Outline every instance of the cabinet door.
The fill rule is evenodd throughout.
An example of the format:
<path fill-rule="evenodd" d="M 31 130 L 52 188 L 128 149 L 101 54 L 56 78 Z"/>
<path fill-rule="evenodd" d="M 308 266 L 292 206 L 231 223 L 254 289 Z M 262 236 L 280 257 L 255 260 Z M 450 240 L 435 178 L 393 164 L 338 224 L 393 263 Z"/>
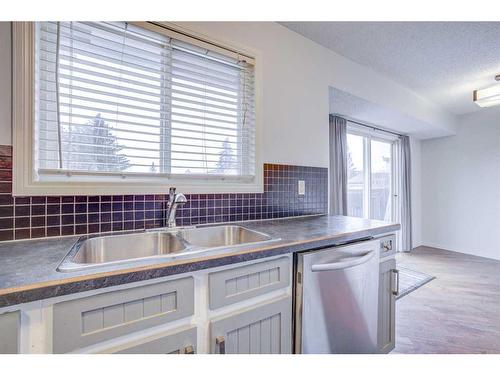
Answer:
<path fill-rule="evenodd" d="M 276 259 L 228 269 L 222 271 L 214 272 L 209 274 L 209 293 L 210 309 L 215 309 L 238 302 L 282 288 L 289 286 L 290 282 L 290 275 L 291 259 L 286 257 Z"/>
<path fill-rule="evenodd" d="M 17 354 L 19 351 L 19 336 L 20 314 L 18 310 L 14 312 L 0 314 L 0 354 Z"/>
<path fill-rule="evenodd" d="M 224 354 L 278 354 L 291 352 L 291 312 L 292 308 L 291 297 L 286 297 L 275 301 L 258 306 L 219 319 L 213 320 L 210 324 L 211 331 L 210 336 L 211 342 L 210 344 L 212 353 Z"/>
<path fill-rule="evenodd" d="M 59 303 L 53 306 L 53 353 L 62 353 L 92 345 L 189 316 L 194 313 L 194 282 L 192 277 L 187 277 L 143 286 L 124 289 Z"/>
<path fill-rule="evenodd" d="M 197 331 L 196 327 L 190 327 L 176 332 L 169 332 L 129 343 L 116 347 L 102 353 L 129 354 L 195 354 L 197 346 Z"/>
<path fill-rule="evenodd" d="M 396 269 L 396 262 L 393 258 L 384 261 L 380 263 L 379 288 L 379 300 L 378 323 L 378 347 L 380 353 L 387 353 L 394 349 L 395 345 L 395 304 L 397 291 L 395 291 L 394 282 L 397 270 Z"/>

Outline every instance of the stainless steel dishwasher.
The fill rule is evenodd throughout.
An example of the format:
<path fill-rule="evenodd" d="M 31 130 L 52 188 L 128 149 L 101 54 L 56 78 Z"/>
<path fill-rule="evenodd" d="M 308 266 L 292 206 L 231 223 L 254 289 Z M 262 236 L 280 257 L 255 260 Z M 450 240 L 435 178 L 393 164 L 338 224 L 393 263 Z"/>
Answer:
<path fill-rule="evenodd" d="M 352 244 L 306 252 L 297 254 L 296 259 L 295 286 L 295 313 L 294 317 L 295 333 L 295 353 L 377 353 L 378 299 L 379 269 L 379 240 L 371 240 Z"/>

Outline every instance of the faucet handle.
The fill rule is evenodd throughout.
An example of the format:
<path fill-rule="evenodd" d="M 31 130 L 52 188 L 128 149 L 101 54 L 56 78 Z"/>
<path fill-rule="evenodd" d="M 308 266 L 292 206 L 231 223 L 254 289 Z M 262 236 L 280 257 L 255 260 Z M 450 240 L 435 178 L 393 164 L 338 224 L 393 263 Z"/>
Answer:
<path fill-rule="evenodd" d="M 170 202 L 173 202 L 175 197 L 176 188 L 174 187 L 170 187 L 169 190 L 169 198 Z"/>
<path fill-rule="evenodd" d="M 180 193 L 178 194 L 176 194 L 174 199 L 174 203 L 182 205 L 183 204 L 187 203 L 187 199 L 184 194 Z"/>

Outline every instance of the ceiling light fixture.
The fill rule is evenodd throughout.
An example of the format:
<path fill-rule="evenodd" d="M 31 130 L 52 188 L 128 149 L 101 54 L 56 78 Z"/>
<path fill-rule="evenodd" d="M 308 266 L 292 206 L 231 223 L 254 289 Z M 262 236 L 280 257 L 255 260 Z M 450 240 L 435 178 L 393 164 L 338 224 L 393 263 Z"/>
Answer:
<path fill-rule="evenodd" d="M 474 90 L 473 95 L 473 101 L 479 106 L 484 108 L 493 106 L 500 105 L 500 84 L 498 84 L 484 89 Z M 495 76 L 495 81 L 500 81 L 500 74 Z"/>

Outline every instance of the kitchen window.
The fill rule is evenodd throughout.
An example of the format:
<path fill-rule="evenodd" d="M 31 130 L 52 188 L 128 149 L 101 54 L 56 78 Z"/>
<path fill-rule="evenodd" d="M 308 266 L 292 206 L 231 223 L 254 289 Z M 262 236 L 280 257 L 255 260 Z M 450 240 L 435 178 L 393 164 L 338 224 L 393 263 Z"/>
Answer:
<path fill-rule="evenodd" d="M 105 194 L 111 189 L 133 193 L 141 187 L 141 192 L 164 192 L 165 186 L 174 184 L 187 192 L 258 191 L 262 190 L 256 135 L 254 58 L 193 37 L 163 25 L 145 22 L 34 22 L 14 25 L 14 45 L 19 50 L 13 55 L 25 63 L 25 70 L 16 68 L 24 86 L 33 94 L 28 99 L 18 92 L 18 114 L 15 118 L 17 142 L 27 145 L 30 151 L 19 155 L 20 164 L 30 167 L 30 177 L 22 170 L 15 171 L 14 192 L 47 194 L 53 191 L 82 193 L 81 189 L 91 194 Z M 29 100 L 33 111 L 27 112 L 19 105 Z"/>

